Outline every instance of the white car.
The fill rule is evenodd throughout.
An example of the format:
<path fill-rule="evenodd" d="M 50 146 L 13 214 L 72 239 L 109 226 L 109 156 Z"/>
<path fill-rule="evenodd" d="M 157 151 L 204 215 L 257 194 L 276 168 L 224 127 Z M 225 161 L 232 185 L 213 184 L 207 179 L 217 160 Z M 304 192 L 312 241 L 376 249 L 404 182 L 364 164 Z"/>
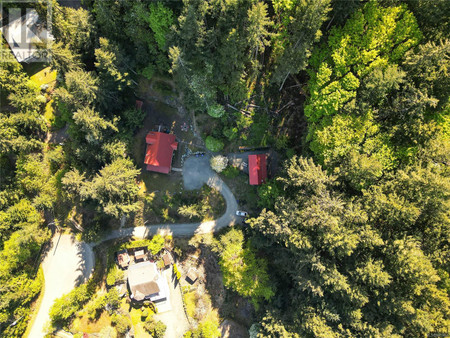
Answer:
<path fill-rule="evenodd" d="M 238 216 L 247 217 L 248 215 L 248 213 L 244 211 L 238 211 L 240 210 L 236 211 L 236 215 Z"/>

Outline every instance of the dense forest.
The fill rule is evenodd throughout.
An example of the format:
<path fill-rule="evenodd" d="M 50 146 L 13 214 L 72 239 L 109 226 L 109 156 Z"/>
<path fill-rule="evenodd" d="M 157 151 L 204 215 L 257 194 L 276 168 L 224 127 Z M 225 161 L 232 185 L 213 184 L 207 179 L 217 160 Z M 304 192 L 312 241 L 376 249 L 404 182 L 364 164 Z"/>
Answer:
<path fill-rule="evenodd" d="M 57 86 L 50 91 L 34 84 L 23 65 L 13 61 L 0 64 L 0 335 L 6 337 L 21 336 L 26 328 L 31 303 L 41 291 L 42 277 L 37 261 L 51 235 L 49 223 L 64 226 L 75 210 L 82 208 L 90 215 L 84 226 L 92 237 L 102 227 L 138 210 L 136 178 L 140 171 L 129 155 L 134 147 L 133 136 L 146 116 L 135 107 L 136 89 L 140 81 L 161 78 L 173 80 L 183 104 L 211 151 L 232 151 L 239 146 L 272 147 L 285 161 L 278 174 L 258 189 L 258 213 L 243 232 L 223 236 L 218 248 L 226 286 L 253 300 L 258 320 L 251 331 L 259 337 L 425 337 L 431 333 L 446 333 L 450 324 L 450 75 L 450 2 L 445 0 L 381 0 L 377 1 L 303 0 L 185 0 L 181 1 L 111 0 L 84 0 L 77 10 L 52 0 L 51 68 L 57 72 Z M 261 283 L 256 286 L 230 263 L 230 252 L 240 252 L 260 268 Z M 67 126 L 68 139 L 62 144 L 48 143 L 49 133 Z M 46 13 L 46 0 L 34 4 L 38 13 Z M 50 103 L 56 114 L 51 120 L 43 118 Z M 3 39 L 2 51 L 9 49 Z"/>

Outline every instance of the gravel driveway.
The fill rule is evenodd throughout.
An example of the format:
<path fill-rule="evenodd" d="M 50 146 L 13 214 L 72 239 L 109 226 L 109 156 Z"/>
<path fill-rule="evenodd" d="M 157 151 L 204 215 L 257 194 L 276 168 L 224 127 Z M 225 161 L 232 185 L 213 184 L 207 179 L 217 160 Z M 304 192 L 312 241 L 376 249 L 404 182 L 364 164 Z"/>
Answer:
<path fill-rule="evenodd" d="M 164 323 L 167 327 L 164 338 L 178 338 L 183 337 L 183 335 L 189 328 L 189 323 L 186 317 L 184 310 L 182 297 L 179 284 L 176 289 L 171 276 L 171 269 L 169 269 L 164 271 L 163 275 L 167 280 L 169 287 L 170 294 L 171 310 L 167 312 L 159 313 L 155 315 L 155 319 L 160 320 Z"/>
<path fill-rule="evenodd" d="M 42 264 L 45 280 L 45 287 L 44 294 L 40 308 L 29 335 L 30 338 L 40 338 L 45 336 L 45 327 L 49 319 L 49 311 L 55 300 L 65 294 L 69 292 L 76 286 L 84 282 L 90 275 L 94 266 L 94 256 L 91 248 L 88 244 L 77 242 L 72 235 L 61 235 L 57 234 L 52 239 L 51 246 Z"/>
<path fill-rule="evenodd" d="M 200 189 L 209 179 L 215 175 L 210 166 L 210 156 L 204 155 L 206 156 L 198 157 L 192 156 L 188 158 L 184 161 L 183 170 L 183 180 L 185 189 L 188 190 Z"/>

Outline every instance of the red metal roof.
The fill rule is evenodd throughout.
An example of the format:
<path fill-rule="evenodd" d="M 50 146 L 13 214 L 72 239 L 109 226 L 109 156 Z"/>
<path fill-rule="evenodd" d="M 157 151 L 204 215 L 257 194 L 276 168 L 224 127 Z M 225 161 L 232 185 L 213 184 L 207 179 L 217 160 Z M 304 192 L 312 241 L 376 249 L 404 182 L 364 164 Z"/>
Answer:
<path fill-rule="evenodd" d="M 147 170 L 152 171 L 163 173 L 169 173 L 171 169 L 171 166 L 173 151 L 178 149 L 177 148 L 178 143 L 175 140 L 175 135 L 152 131 L 147 134 L 146 138 L 147 148 L 144 163 L 147 164 Z"/>
<path fill-rule="evenodd" d="M 266 182 L 267 176 L 267 171 L 266 154 L 260 154 L 256 155 L 248 155 L 249 167 L 249 181 L 250 185 L 259 185 Z"/>

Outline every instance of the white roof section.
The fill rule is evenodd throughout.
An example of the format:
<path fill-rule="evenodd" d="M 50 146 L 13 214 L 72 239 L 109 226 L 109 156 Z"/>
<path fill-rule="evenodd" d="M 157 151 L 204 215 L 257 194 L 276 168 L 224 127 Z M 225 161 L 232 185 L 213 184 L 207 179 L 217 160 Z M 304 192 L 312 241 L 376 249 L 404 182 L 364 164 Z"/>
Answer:
<path fill-rule="evenodd" d="M 149 299 L 154 302 L 165 300 L 168 294 L 168 287 L 167 282 L 160 274 L 155 263 L 149 261 L 145 261 L 136 264 L 130 265 L 128 269 L 128 281 L 132 295 L 136 300 Z"/>
<path fill-rule="evenodd" d="M 156 266 L 156 264 L 149 261 L 146 261 L 129 266 L 128 271 L 128 278 L 130 286 L 138 285 L 146 283 L 152 281 L 156 281 L 158 278 L 158 272 Z"/>
<path fill-rule="evenodd" d="M 40 23 L 38 13 L 33 9 L 27 9 L 26 15 L 20 17 L 20 9 L 10 9 L 9 14 L 9 24 L 2 27 L 0 29 L 9 45 L 18 62 L 25 62 L 29 61 L 35 57 L 34 54 L 37 50 L 34 44 L 53 40 L 53 36 L 45 29 L 44 25 Z"/>

